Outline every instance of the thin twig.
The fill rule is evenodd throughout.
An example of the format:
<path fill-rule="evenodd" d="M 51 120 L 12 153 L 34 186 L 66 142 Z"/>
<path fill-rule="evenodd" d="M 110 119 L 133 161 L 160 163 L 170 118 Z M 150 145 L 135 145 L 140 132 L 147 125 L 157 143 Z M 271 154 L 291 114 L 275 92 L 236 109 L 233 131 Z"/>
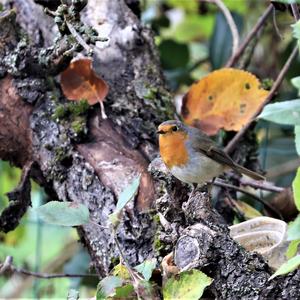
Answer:
<path fill-rule="evenodd" d="M 137 295 L 138 300 L 139 300 L 143 299 L 140 294 L 139 287 L 139 282 L 144 280 L 144 278 L 140 276 L 137 272 L 135 273 L 130 266 L 127 261 L 124 255 L 118 240 L 116 232 L 114 228 L 112 228 L 112 231 L 115 243 L 117 247 L 121 258 L 125 266 L 128 271 L 131 278 L 133 282 L 134 289 Z"/>
<path fill-rule="evenodd" d="M 21 273 L 22 274 L 31 276 L 44 279 L 63 278 L 73 278 L 92 277 L 100 277 L 96 274 L 72 274 L 68 273 L 56 274 L 51 274 L 34 272 L 20 268 L 12 268 L 13 272 Z"/>
<path fill-rule="evenodd" d="M 253 28 L 249 33 L 240 46 L 233 54 L 229 60 L 226 65 L 226 67 L 232 67 L 240 57 L 252 39 L 258 32 L 260 29 L 264 24 L 266 20 L 269 16 L 273 9 L 273 5 L 271 4 L 270 4 L 265 11 Z"/>
<path fill-rule="evenodd" d="M 9 272 L 22 274 L 35 277 L 44 279 L 63 278 L 73 278 L 92 277 L 100 277 L 96 274 L 72 274 L 68 273 L 56 274 L 51 274 L 35 272 L 31 271 L 21 268 L 15 267 L 13 264 L 13 260 L 12 256 L 7 256 L 3 264 L 0 264 L 0 270 L 1 270 L 0 274 L 2 274 L 6 271 L 10 271 Z"/>
<path fill-rule="evenodd" d="M 276 17 L 276 11 L 274 8 L 273 13 L 273 17 L 272 15 L 273 21 L 273 25 L 275 29 L 275 31 L 280 39 L 282 40 L 283 38 L 282 34 L 281 34 L 277 24 Z"/>
<path fill-rule="evenodd" d="M 285 75 L 291 64 L 298 54 L 298 45 L 296 45 L 293 50 L 285 64 L 280 72 L 273 85 L 271 90 L 266 98 L 256 111 L 248 122 L 234 137 L 227 145 L 224 150 L 228 153 L 232 152 L 232 151 L 242 137 L 248 129 L 252 123 L 262 110 L 267 103 L 270 102 L 281 84 L 283 80 Z"/>
<path fill-rule="evenodd" d="M 216 186 L 233 189 L 249 196 L 261 203 L 272 212 L 278 216 L 282 221 L 283 219 L 283 218 L 280 212 L 278 211 L 268 203 L 262 199 L 248 191 L 234 185 L 229 184 L 224 182 L 222 182 L 219 180 L 218 180 L 213 183 Z"/>
<path fill-rule="evenodd" d="M 245 219 L 245 215 L 237 205 L 233 198 L 231 196 L 228 190 L 226 188 L 225 190 L 225 194 L 226 196 L 224 200 L 226 201 L 227 199 L 227 204 L 234 210 L 236 214 L 239 219 Z"/>
<path fill-rule="evenodd" d="M 121 258 L 130 275 L 134 281 L 139 280 L 144 280 L 144 278 L 139 276 L 139 275 L 134 273 L 132 269 L 128 263 L 124 255 L 118 240 L 117 237 L 117 233 L 116 235 L 115 229 L 112 229 L 112 231 L 115 243 L 117 247 Z"/>
<path fill-rule="evenodd" d="M 231 32 L 232 36 L 232 54 L 236 53 L 238 49 L 239 43 L 239 33 L 236 25 L 230 12 L 223 2 L 222 0 L 203 0 L 203 1 L 211 3 L 213 3 L 218 6 L 218 7 L 222 12 L 227 22 Z"/>
<path fill-rule="evenodd" d="M 82 47 L 89 53 L 93 52 L 92 51 L 92 48 L 88 45 L 76 30 L 68 21 L 65 21 L 69 30 L 73 36 Z"/>
<path fill-rule="evenodd" d="M 282 187 L 275 186 L 273 183 L 266 181 L 258 181 L 251 179 L 246 178 L 244 177 L 240 177 L 239 180 L 241 185 L 246 186 L 252 187 L 256 189 L 259 189 L 267 191 L 279 193 L 284 191 L 285 189 Z"/>
<path fill-rule="evenodd" d="M 297 22 L 300 18 L 300 16 L 297 4 L 296 3 L 292 3 L 291 6 L 292 12 L 295 19 Z"/>

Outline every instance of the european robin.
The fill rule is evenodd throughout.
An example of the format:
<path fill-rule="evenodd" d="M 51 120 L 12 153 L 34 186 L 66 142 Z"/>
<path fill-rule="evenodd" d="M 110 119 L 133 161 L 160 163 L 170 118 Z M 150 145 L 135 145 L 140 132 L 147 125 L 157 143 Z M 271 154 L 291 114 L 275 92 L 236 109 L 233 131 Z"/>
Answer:
<path fill-rule="evenodd" d="M 181 121 L 170 120 L 159 125 L 157 132 L 159 135 L 159 148 L 161 157 L 167 167 L 175 177 L 184 182 L 191 184 L 198 184 L 202 185 L 218 176 L 227 170 L 232 169 L 237 172 L 244 174 L 256 180 L 264 180 L 265 178 L 261 175 L 246 168 L 236 163 L 212 140 L 203 132 L 196 128 L 187 126 L 180 122 Z"/>

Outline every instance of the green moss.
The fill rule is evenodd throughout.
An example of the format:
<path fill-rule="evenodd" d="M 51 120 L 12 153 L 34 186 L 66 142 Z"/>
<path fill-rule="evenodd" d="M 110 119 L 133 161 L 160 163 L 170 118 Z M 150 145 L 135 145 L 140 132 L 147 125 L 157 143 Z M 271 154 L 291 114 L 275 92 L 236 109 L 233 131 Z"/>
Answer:
<path fill-rule="evenodd" d="M 89 105 L 87 101 L 88 100 L 83 99 L 79 101 L 74 101 L 70 102 L 67 106 L 68 106 L 68 109 L 71 115 L 75 116 L 79 116 L 85 114 L 88 110 L 90 106 Z"/>
<path fill-rule="evenodd" d="M 160 219 L 158 214 L 157 214 L 153 216 L 153 221 L 156 225 L 160 224 Z"/>
<path fill-rule="evenodd" d="M 55 147 L 55 161 L 61 161 L 67 157 L 67 154 L 66 149 L 65 149 L 61 147 L 57 147 L 56 149 Z"/>
<path fill-rule="evenodd" d="M 82 100 L 78 101 L 71 101 L 65 104 L 61 104 L 57 106 L 53 114 L 52 115 L 52 119 L 55 120 L 60 120 L 69 118 L 69 119 L 73 120 L 76 116 L 81 116 L 87 113 L 87 112 L 90 107 L 87 101 L 88 100 Z"/>
<path fill-rule="evenodd" d="M 114 266 L 118 265 L 120 262 L 120 258 L 118 257 L 112 257 L 111 260 L 111 264 Z"/>
<path fill-rule="evenodd" d="M 154 249 L 158 252 L 162 249 L 163 249 L 163 244 L 159 238 L 157 237 L 156 237 L 153 244 Z"/>
<path fill-rule="evenodd" d="M 151 100 L 155 100 L 157 98 L 158 90 L 157 88 L 153 87 L 151 88 L 149 88 L 147 92 L 144 96 L 145 99 Z"/>
<path fill-rule="evenodd" d="M 260 88 L 267 90 L 271 90 L 272 86 L 274 82 L 274 80 L 270 78 L 266 78 L 262 80 Z"/>
<path fill-rule="evenodd" d="M 154 249 L 158 252 L 165 247 L 160 239 L 160 218 L 158 214 L 155 215 L 153 215 L 152 219 L 155 224 L 157 228 L 157 230 L 155 234 L 154 239 L 153 245 Z"/>
<path fill-rule="evenodd" d="M 58 105 L 55 110 L 53 114 L 52 115 L 52 119 L 55 120 L 60 120 L 67 116 L 67 111 L 65 106 L 61 104 L 62 105 Z"/>
<path fill-rule="evenodd" d="M 78 135 L 82 134 L 85 130 L 85 119 L 81 118 L 76 118 L 71 124 L 71 128 L 74 132 L 75 133 Z"/>

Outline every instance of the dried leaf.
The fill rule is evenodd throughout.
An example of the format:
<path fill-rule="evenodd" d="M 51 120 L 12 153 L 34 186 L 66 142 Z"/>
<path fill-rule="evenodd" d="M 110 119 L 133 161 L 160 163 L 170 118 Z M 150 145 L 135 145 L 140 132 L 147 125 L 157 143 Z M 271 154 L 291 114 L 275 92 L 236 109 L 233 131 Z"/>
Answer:
<path fill-rule="evenodd" d="M 75 100 L 86 99 L 90 105 L 93 105 L 104 100 L 108 92 L 108 85 L 93 71 L 92 67 L 92 63 L 91 59 L 83 58 L 71 62 L 69 66 L 66 70 L 62 72 L 61 77 L 61 84 L 64 95 L 70 100 Z"/>
<path fill-rule="evenodd" d="M 248 72 L 240 70 L 228 68 L 223 68 L 210 74 L 194 84 L 184 98 L 181 113 L 186 124 L 200 128 L 209 135 L 213 135 L 217 133 L 219 129 L 238 131 L 247 123 L 257 110 L 260 105 L 265 99 L 268 94 L 268 91 L 261 89 L 259 80 L 252 74 Z"/>
<path fill-rule="evenodd" d="M 271 199 L 270 198 L 269 204 L 278 211 L 280 212 L 286 222 L 292 220 L 297 213 L 297 209 L 295 203 L 292 189 L 289 187 L 290 188 L 286 188 L 281 192 L 276 195 Z"/>
<path fill-rule="evenodd" d="M 257 210 L 248 204 L 240 200 L 233 200 L 234 203 L 239 210 L 244 214 L 244 218 L 247 220 L 258 217 L 262 216 L 262 214 Z"/>

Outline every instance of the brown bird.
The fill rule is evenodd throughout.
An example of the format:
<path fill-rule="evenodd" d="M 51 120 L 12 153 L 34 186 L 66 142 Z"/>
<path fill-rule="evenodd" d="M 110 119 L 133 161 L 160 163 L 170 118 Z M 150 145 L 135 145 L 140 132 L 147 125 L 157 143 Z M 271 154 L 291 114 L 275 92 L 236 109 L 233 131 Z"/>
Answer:
<path fill-rule="evenodd" d="M 202 185 L 218 176 L 227 170 L 232 169 L 240 174 L 244 174 L 256 180 L 264 180 L 265 177 L 236 163 L 212 140 L 204 133 L 197 128 L 186 126 L 181 121 L 170 120 L 159 125 L 157 133 L 159 134 L 159 146 L 161 158 L 172 174 L 181 181 L 192 184 L 198 184 Z"/>

